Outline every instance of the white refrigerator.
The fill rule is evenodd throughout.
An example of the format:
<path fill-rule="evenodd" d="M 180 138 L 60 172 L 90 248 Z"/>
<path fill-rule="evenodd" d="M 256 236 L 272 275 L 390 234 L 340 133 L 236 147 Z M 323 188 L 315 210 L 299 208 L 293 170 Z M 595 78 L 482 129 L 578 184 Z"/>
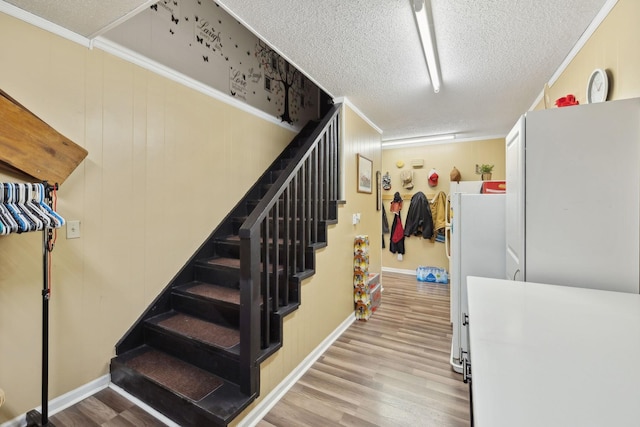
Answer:
<path fill-rule="evenodd" d="M 450 182 L 450 188 L 449 195 L 447 198 L 446 215 L 445 236 L 445 252 L 449 262 L 449 273 L 452 269 L 451 246 L 452 246 L 451 239 L 452 218 L 451 213 L 452 212 L 451 205 L 451 198 L 454 193 L 460 193 L 481 194 L 482 186 L 483 181 L 461 181 L 457 182 Z M 450 298 L 450 320 L 453 324 L 454 312 L 455 311 L 453 298 Z"/>
<path fill-rule="evenodd" d="M 506 139 L 507 216 L 506 223 L 506 279 L 636 293 L 640 290 L 640 98 L 629 99 L 530 112 L 521 117 Z"/>
<path fill-rule="evenodd" d="M 503 278 L 505 267 L 505 194 L 476 194 L 450 193 L 451 209 L 451 234 L 450 283 L 451 317 L 453 329 L 450 362 L 454 371 L 461 373 L 463 352 L 468 352 L 467 328 L 465 326 L 465 314 L 468 314 L 466 276 L 477 276 L 491 278 Z"/>

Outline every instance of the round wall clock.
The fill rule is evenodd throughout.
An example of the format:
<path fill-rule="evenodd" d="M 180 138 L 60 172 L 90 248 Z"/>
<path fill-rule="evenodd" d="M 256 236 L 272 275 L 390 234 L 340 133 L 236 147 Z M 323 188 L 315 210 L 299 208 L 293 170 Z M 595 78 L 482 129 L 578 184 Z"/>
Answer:
<path fill-rule="evenodd" d="M 606 101 L 608 93 L 608 79 L 606 71 L 603 69 L 595 69 L 591 74 L 588 81 L 587 90 L 587 102 L 590 103 L 602 102 Z"/>

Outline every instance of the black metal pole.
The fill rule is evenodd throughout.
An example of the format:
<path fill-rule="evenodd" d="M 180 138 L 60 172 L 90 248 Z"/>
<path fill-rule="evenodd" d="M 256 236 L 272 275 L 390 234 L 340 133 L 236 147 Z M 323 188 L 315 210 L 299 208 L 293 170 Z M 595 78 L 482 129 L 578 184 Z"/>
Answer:
<path fill-rule="evenodd" d="M 41 389 L 41 412 L 34 410 L 28 412 L 26 416 L 27 426 L 42 426 L 55 427 L 48 419 L 48 364 L 49 342 L 49 301 L 50 297 L 49 274 L 49 254 L 52 249 L 51 244 L 53 240 L 53 229 L 45 227 L 43 231 L 43 277 L 42 300 L 42 356 Z M 44 182 L 45 188 L 45 198 L 50 207 L 52 203 L 50 192 L 53 187 Z"/>
<path fill-rule="evenodd" d="M 48 354 L 49 332 L 49 300 L 50 296 L 48 271 L 49 269 L 49 262 L 48 257 L 50 249 L 50 243 L 52 240 L 52 228 L 45 228 L 43 238 L 43 284 L 42 297 L 43 295 L 42 308 L 42 394 L 41 398 L 42 402 L 42 425 L 48 425 Z"/>

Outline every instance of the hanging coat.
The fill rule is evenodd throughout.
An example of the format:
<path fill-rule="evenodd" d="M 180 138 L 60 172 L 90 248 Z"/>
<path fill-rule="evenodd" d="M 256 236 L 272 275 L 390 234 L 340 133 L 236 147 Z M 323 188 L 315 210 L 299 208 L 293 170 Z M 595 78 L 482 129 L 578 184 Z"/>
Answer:
<path fill-rule="evenodd" d="M 406 225 L 404 235 L 408 237 L 413 234 L 417 236 L 422 235 L 423 238 L 427 239 L 431 239 L 434 234 L 434 227 L 432 218 L 431 207 L 424 193 L 419 191 L 413 195 L 406 219 Z"/>
<path fill-rule="evenodd" d="M 385 246 L 384 234 L 390 232 L 389 227 L 388 218 L 387 220 L 386 210 L 383 204 L 382 209 L 382 247 L 384 250 Z"/>
<path fill-rule="evenodd" d="M 395 192 L 394 199 L 391 203 L 391 207 L 390 209 L 394 216 L 391 229 L 390 250 L 393 253 L 405 254 L 404 235 L 404 230 L 402 225 L 401 216 L 402 200 L 399 193 Z"/>
<path fill-rule="evenodd" d="M 394 219 L 392 225 L 391 231 L 390 248 L 390 252 L 395 253 L 404 254 L 405 252 L 404 238 L 405 238 L 401 219 L 399 213 L 398 215 L 394 215 Z"/>
<path fill-rule="evenodd" d="M 434 232 L 431 241 L 435 241 L 438 234 L 444 233 L 445 228 L 446 224 L 446 217 L 447 195 L 441 190 L 434 198 L 431 207 L 431 211 L 434 227 Z"/>

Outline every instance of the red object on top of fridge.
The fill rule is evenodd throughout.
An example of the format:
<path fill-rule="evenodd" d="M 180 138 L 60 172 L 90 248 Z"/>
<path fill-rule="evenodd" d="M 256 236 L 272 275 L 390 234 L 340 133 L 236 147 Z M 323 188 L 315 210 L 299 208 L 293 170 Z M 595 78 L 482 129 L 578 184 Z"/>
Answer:
<path fill-rule="evenodd" d="M 484 181 L 482 185 L 481 192 L 483 194 L 502 194 L 506 193 L 506 181 Z"/>

